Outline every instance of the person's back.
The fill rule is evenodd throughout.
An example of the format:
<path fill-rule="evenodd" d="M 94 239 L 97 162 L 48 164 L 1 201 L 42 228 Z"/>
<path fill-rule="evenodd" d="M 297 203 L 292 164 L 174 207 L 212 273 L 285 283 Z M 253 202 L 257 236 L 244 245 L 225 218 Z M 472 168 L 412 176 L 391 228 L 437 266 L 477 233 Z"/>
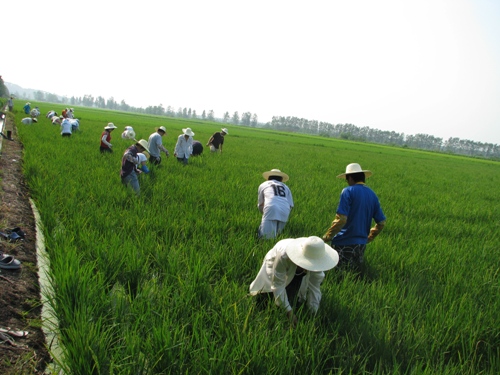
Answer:
<path fill-rule="evenodd" d="M 291 207 L 293 207 L 293 201 L 291 192 L 287 185 L 282 182 L 275 180 L 269 180 L 262 183 L 259 187 L 258 191 L 260 199 L 259 203 L 261 203 L 262 198 L 264 199 L 263 216 L 265 219 L 272 220 L 277 220 L 285 222 L 287 221 L 290 213 Z"/>
<path fill-rule="evenodd" d="M 346 197 L 340 201 L 338 206 L 337 213 L 348 217 L 344 226 L 335 236 L 332 241 L 333 244 L 341 245 L 362 244 L 366 244 L 372 223 L 373 218 L 377 222 L 385 220 L 378 198 L 374 191 L 364 184 L 356 184 L 343 189 L 342 194 Z"/>

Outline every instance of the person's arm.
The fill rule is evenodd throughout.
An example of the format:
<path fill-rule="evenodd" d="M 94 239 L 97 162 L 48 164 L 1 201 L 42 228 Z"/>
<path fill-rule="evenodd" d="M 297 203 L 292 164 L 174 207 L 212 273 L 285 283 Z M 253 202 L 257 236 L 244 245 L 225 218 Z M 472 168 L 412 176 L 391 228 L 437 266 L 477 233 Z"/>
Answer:
<path fill-rule="evenodd" d="M 214 139 L 214 138 L 215 137 L 211 136 L 207 143 L 207 146 L 211 145 Z"/>
<path fill-rule="evenodd" d="M 306 303 L 308 307 L 312 313 L 316 313 L 319 308 L 320 303 L 322 295 L 321 293 L 320 286 L 325 276 L 325 272 L 316 272 L 308 271 L 308 273 L 305 277 L 307 278 L 307 288 Z"/>
<path fill-rule="evenodd" d="M 385 225 L 386 221 L 385 220 L 378 223 L 372 228 L 371 227 L 370 232 L 368 236 L 368 242 L 369 242 L 373 241 L 378 234 L 382 231 Z"/>
<path fill-rule="evenodd" d="M 107 134 L 104 134 L 101 139 L 102 142 L 106 145 L 111 148 L 112 146 L 112 144 L 111 144 L 106 140 L 107 136 Z"/>
<path fill-rule="evenodd" d="M 342 230 L 342 229 L 346 223 L 347 219 L 347 216 L 339 214 L 336 214 L 335 218 L 332 223 L 330 227 L 325 234 L 322 239 L 326 242 L 327 242 L 331 241 L 336 234 Z"/>

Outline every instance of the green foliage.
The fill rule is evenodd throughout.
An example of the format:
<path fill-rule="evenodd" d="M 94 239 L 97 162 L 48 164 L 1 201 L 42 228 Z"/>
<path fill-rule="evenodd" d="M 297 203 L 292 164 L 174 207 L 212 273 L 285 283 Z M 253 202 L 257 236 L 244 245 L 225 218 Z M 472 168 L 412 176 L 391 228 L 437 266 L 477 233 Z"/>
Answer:
<path fill-rule="evenodd" d="M 133 126 L 138 138 L 147 139 L 157 126 L 164 125 L 168 131 L 162 142 L 172 152 L 182 128 L 191 127 L 203 145 L 220 124 L 76 107 L 81 129 L 70 138 L 61 138 L 59 129 L 42 116 L 38 124 L 30 126 L 19 124 L 22 114 L 17 115 L 19 134 L 24 145 L 24 172 L 43 221 L 46 243 L 51 261 L 51 275 L 56 295 L 52 300 L 56 308 L 68 371 L 77 374 L 160 374 L 168 373 L 281 374 L 295 373 L 312 374 L 496 374 L 500 372 L 499 271 L 496 233 L 500 232 L 500 205 L 497 195 L 500 178 L 499 163 L 318 137 L 230 126 L 223 154 L 211 154 L 206 147 L 201 157 L 192 157 L 186 167 L 172 157 L 153 169 L 151 175 L 140 175 L 141 197 L 122 187 L 119 176 L 121 154 L 132 143 L 119 137 L 124 126 Z M 289 183 L 296 205 L 281 238 L 322 235 L 332 221 L 344 181 L 334 177 L 353 161 L 375 173 L 367 182 L 378 194 L 388 219 L 386 228 L 367 249 L 365 278 L 329 271 L 323 285 L 323 299 L 317 317 L 299 311 L 299 328 L 291 331 L 283 313 L 274 307 L 259 312 L 247 293 L 265 254 L 275 241 L 257 241 L 255 234 L 261 218 L 256 206 L 258 185 L 263 181 L 262 172 L 277 167 L 290 175 Z M 110 121 L 119 127 L 112 134 L 113 154 L 101 155 L 98 149 L 102 128 Z M 50 109 L 61 110 L 39 103 L 42 114 Z"/>

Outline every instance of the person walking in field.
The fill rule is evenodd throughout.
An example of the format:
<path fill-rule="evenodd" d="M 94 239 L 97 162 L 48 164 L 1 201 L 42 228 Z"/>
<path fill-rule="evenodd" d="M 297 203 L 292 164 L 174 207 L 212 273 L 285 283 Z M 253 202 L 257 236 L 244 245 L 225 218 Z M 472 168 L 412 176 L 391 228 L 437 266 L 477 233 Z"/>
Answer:
<path fill-rule="evenodd" d="M 362 170 L 361 166 L 355 162 L 346 166 L 346 172 L 336 176 L 339 178 L 345 179 L 349 186 L 342 190 L 335 218 L 322 239 L 326 242 L 331 242 L 331 246 L 338 251 L 340 258 L 339 267 L 346 268 L 351 268 L 359 271 L 363 262 L 366 244 L 372 241 L 381 232 L 385 225 L 386 219 L 377 196 L 374 191 L 365 185 L 365 179 L 371 176 L 372 172 L 368 170 Z M 371 228 L 373 219 L 376 225 Z"/>
<path fill-rule="evenodd" d="M 10 96 L 9 100 L 8 98 L 8 106 L 9 112 L 13 112 L 14 103 L 13 100 L 13 96 Z"/>
<path fill-rule="evenodd" d="M 222 128 L 220 132 L 215 132 L 208 141 L 206 145 L 210 147 L 211 152 L 221 151 L 220 152 L 221 154 L 224 142 L 224 136 L 228 134 L 228 130 L 226 128 Z"/>
<path fill-rule="evenodd" d="M 111 139 L 111 133 L 113 130 L 117 128 L 114 124 L 110 122 L 104 128 L 104 130 L 101 136 L 100 148 L 100 152 L 103 153 L 111 153 L 113 152 L 112 148 Z"/>
<path fill-rule="evenodd" d="M 293 310 L 305 304 L 312 313 L 316 313 L 319 308 L 322 295 L 320 286 L 325 277 L 325 271 L 332 269 L 337 265 L 339 257 L 336 251 L 326 244 L 319 237 L 313 236 L 308 238 L 284 239 L 278 242 L 265 256 L 258 275 L 249 287 L 250 295 L 256 296 L 258 307 L 264 307 L 266 303 L 272 302 L 286 312 L 288 318 L 293 326 L 297 325 L 298 319 Z"/>
<path fill-rule="evenodd" d="M 289 180 L 289 176 L 278 169 L 273 169 L 262 174 L 266 181 L 259 185 L 258 192 L 258 208 L 262 215 L 262 219 L 259 228 L 259 238 L 270 239 L 276 238 L 283 230 L 289 217 L 290 212 L 294 205 L 292 194 L 290 188 L 284 183 Z"/>
<path fill-rule="evenodd" d="M 178 159 L 179 162 L 183 162 L 185 166 L 188 164 L 188 160 L 193 151 L 193 140 L 194 132 L 190 128 L 182 129 L 183 134 L 179 135 L 175 148 L 174 152 L 174 156 Z"/>
<path fill-rule="evenodd" d="M 138 176 L 142 171 L 138 169 L 139 161 L 138 153 L 148 152 L 148 143 L 145 139 L 141 139 L 131 146 L 126 149 L 122 157 L 122 160 L 120 173 L 122 184 L 126 186 L 130 186 L 134 191 L 138 195 L 140 195 L 140 188 Z"/>
<path fill-rule="evenodd" d="M 149 136 L 148 145 L 150 157 L 150 162 L 155 165 L 159 165 L 161 162 L 161 157 L 159 153 L 164 152 L 167 157 L 169 156 L 169 151 L 163 146 L 162 142 L 162 138 L 166 133 L 166 129 L 163 125 L 156 129 L 156 131 Z"/>

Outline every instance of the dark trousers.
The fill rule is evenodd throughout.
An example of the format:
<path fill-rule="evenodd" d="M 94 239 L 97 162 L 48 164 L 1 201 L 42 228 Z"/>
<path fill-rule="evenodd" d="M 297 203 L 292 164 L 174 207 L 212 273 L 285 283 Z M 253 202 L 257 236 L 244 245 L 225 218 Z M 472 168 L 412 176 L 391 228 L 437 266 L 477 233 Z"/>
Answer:
<path fill-rule="evenodd" d="M 293 309 L 300 307 L 300 304 L 298 300 L 298 293 L 302 282 L 302 278 L 305 276 L 305 272 L 301 272 L 303 273 L 296 274 L 289 284 L 285 289 L 289 302 Z M 268 304 L 274 303 L 274 294 L 271 292 L 264 293 L 260 293 L 256 295 L 256 301 L 258 309 L 265 309 Z"/>

